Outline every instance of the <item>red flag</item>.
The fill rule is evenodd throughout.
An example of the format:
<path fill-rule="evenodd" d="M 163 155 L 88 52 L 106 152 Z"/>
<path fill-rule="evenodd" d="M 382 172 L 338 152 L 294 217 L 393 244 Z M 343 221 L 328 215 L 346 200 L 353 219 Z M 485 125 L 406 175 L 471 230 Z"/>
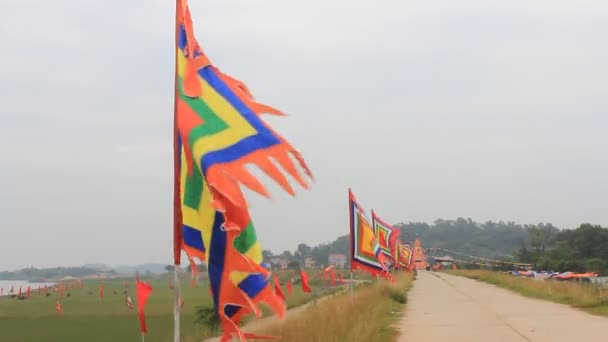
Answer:
<path fill-rule="evenodd" d="M 62 314 L 63 313 L 61 303 L 58 301 L 56 301 L 56 303 L 55 308 L 58 314 Z"/>
<path fill-rule="evenodd" d="M 18 297 L 21 297 L 22 295 L 22 290 L 20 286 L 19 289 Z"/>
<path fill-rule="evenodd" d="M 292 289 L 293 291 L 292 287 L 293 279 L 290 279 L 287 283 L 287 291 L 290 296 L 292 293 Z"/>
<path fill-rule="evenodd" d="M 332 269 L 331 269 L 329 274 L 330 276 L 330 283 L 333 287 L 334 286 L 336 285 L 335 274 L 334 270 Z"/>
<path fill-rule="evenodd" d="M 143 282 L 138 279 L 136 282 L 136 287 L 138 310 L 138 314 L 140 322 L 140 328 L 141 332 L 145 334 L 147 330 L 144 311 L 146 302 L 152 291 L 152 287 L 150 285 Z"/>
<path fill-rule="evenodd" d="M 103 299 L 104 295 L 104 285 L 102 282 L 99 287 L 99 295 L 100 299 Z"/>
<path fill-rule="evenodd" d="M 28 286 L 26 292 L 27 299 L 28 298 L 30 298 L 31 290 L 30 286 Z"/>
<path fill-rule="evenodd" d="M 285 300 L 285 296 L 283 292 L 278 278 L 275 275 L 274 280 L 275 294 L 283 300 Z"/>
<path fill-rule="evenodd" d="M 452 270 L 457 270 L 457 266 L 455 262 L 452 262 Z"/>
<path fill-rule="evenodd" d="M 303 271 L 301 271 L 300 276 L 301 274 L 302 291 L 306 293 L 310 293 L 311 291 L 311 289 L 308 282 L 308 275 Z"/>
<path fill-rule="evenodd" d="M 44 289 L 45 295 L 48 294 L 48 288 L 47 284 L 45 284 Z"/>
<path fill-rule="evenodd" d="M 40 295 L 41 293 L 41 288 L 39 285 L 37 289 L 37 294 Z"/>

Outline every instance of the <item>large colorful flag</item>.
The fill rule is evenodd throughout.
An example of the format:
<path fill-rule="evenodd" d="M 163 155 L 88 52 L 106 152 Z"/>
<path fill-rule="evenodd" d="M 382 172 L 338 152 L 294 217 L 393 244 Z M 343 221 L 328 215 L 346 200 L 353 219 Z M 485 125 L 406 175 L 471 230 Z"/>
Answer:
<path fill-rule="evenodd" d="M 349 206 L 350 226 L 351 248 L 351 270 L 361 270 L 366 271 L 373 275 L 380 275 L 387 278 L 391 276 L 386 270 L 383 258 L 378 241 L 371 224 L 363 209 L 357 201 L 351 190 L 349 188 Z"/>
<path fill-rule="evenodd" d="M 372 210 L 372 218 L 373 228 L 378 240 L 379 245 L 382 253 L 383 253 L 392 260 L 394 260 L 394 256 L 392 250 L 395 243 L 399 236 L 400 232 L 398 229 L 393 227 L 385 221 L 383 220 Z"/>
<path fill-rule="evenodd" d="M 147 333 L 147 328 L 145 318 L 145 306 L 148 299 L 152 291 L 152 287 L 148 284 L 141 281 L 137 278 L 136 285 L 136 290 L 138 310 L 138 315 L 140 323 L 140 330 L 142 334 Z"/>
<path fill-rule="evenodd" d="M 236 337 L 243 340 L 246 336 L 237 328 L 242 316 L 249 313 L 261 314 L 258 303 L 264 301 L 281 317 L 285 310 L 284 301 L 275 294 L 269 281 L 269 271 L 261 266 L 262 253 L 240 185 L 268 197 L 267 189 L 246 169 L 245 165 L 255 165 L 291 194 L 295 194 L 285 175 L 290 174 L 303 188 L 308 186 L 293 160 L 292 156 L 307 176 L 313 178 L 302 157 L 288 142 L 269 127 L 259 116 L 263 113 L 282 115 L 278 110 L 255 101 L 248 89 L 243 83 L 223 73 L 211 63 L 196 40 L 187 0 L 178 0 L 177 29 L 175 116 L 176 196 L 175 264 L 179 264 L 180 249 L 184 250 L 188 256 L 197 258 L 207 263 L 213 298 L 226 340 Z"/>

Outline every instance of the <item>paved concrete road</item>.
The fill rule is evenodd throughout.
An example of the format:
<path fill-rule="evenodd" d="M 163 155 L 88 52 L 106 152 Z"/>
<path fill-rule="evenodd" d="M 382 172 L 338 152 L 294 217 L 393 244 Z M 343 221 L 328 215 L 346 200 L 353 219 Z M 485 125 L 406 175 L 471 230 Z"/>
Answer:
<path fill-rule="evenodd" d="M 491 285 L 462 277 L 452 276 L 442 273 L 420 271 L 413 287 L 409 292 L 405 315 L 400 323 L 401 335 L 399 341 L 408 342 L 506 342 L 516 341 L 551 342 L 608 342 L 608 318 L 594 316 L 568 306 L 524 297 L 504 289 Z"/>

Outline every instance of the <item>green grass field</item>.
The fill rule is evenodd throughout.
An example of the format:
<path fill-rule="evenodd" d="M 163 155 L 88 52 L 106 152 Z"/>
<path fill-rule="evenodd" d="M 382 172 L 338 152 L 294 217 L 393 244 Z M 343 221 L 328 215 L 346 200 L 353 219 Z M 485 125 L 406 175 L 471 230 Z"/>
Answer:
<path fill-rule="evenodd" d="M 55 310 L 55 303 L 59 298 L 59 293 L 50 292 L 51 297 L 39 296 L 33 291 L 29 300 L 19 300 L 0 296 L 0 342 L 31 342 L 35 341 L 56 342 L 74 342 L 141 341 L 137 312 L 125 306 L 124 281 L 129 281 L 127 290 L 132 299 L 136 302 L 134 278 L 129 279 L 104 280 L 105 290 L 104 300 L 99 299 L 99 281 L 85 281 L 83 289 L 68 290 L 70 297 L 65 296 L 62 302 L 63 314 L 58 314 Z M 146 305 L 146 319 L 148 327 L 147 342 L 167 342 L 173 340 L 173 292 L 169 287 L 169 278 L 165 276 L 153 278 L 141 278 L 152 285 L 153 291 Z M 190 288 L 189 279 L 185 278 L 181 282 L 182 296 L 185 302 L 181 316 L 181 324 L 183 341 L 198 341 L 216 334 L 211 328 L 195 322 L 195 306 L 211 306 L 212 302 L 208 288 L 208 280 L 200 279 L 198 287 Z M 294 285 L 294 290 L 287 300 L 288 308 L 303 304 L 311 300 L 335 291 L 337 289 L 325 286 L 309 272 L 313 294 L 302 294 L 299 283 Z M 280 278 L 283 285 L 289 274 L 281 274 Z M 283 290 L 287 296 L 285 285 Z"/>

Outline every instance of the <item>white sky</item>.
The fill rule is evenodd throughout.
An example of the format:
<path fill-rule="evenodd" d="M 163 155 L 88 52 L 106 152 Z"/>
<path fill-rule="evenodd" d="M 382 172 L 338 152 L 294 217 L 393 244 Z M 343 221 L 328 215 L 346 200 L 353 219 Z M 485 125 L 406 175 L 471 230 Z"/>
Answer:
<path fill-rule="evenodd" d="M 366 209 L 375 209 L 390 222 L 466 217 L 478 220 L 511 220 L 523 223 L 549 222 L 566 229 L 584 222 L 608 225 L 608 20 L 608 2 L 603 0 L 553 1 L 438 0 L 434 1 L 286 0 L 191 0 L 197 36 L 207 53 L 222 70 L 246 82 L 258 99 L 290 114 L 288 118 L 272 119 L 271 123 L 303 153 L 317 178 L 311 191 L 300 190 L 297 199 L 288 198 L 275 185 L 271 202 L 251 195 L 252 213 L 262 245 L 276 252 L 295 248 L 298 243 L 318 244 L 347 233 L 347 187 L 352 187 Z M 0 2 L 0 270 L 29 266 L 76 265 L 87 262 L 122 263 L 171 262 L 171 154 L 173 67 L 173 2 L 168 0 L 45 1 L 25 0 Z"/>

